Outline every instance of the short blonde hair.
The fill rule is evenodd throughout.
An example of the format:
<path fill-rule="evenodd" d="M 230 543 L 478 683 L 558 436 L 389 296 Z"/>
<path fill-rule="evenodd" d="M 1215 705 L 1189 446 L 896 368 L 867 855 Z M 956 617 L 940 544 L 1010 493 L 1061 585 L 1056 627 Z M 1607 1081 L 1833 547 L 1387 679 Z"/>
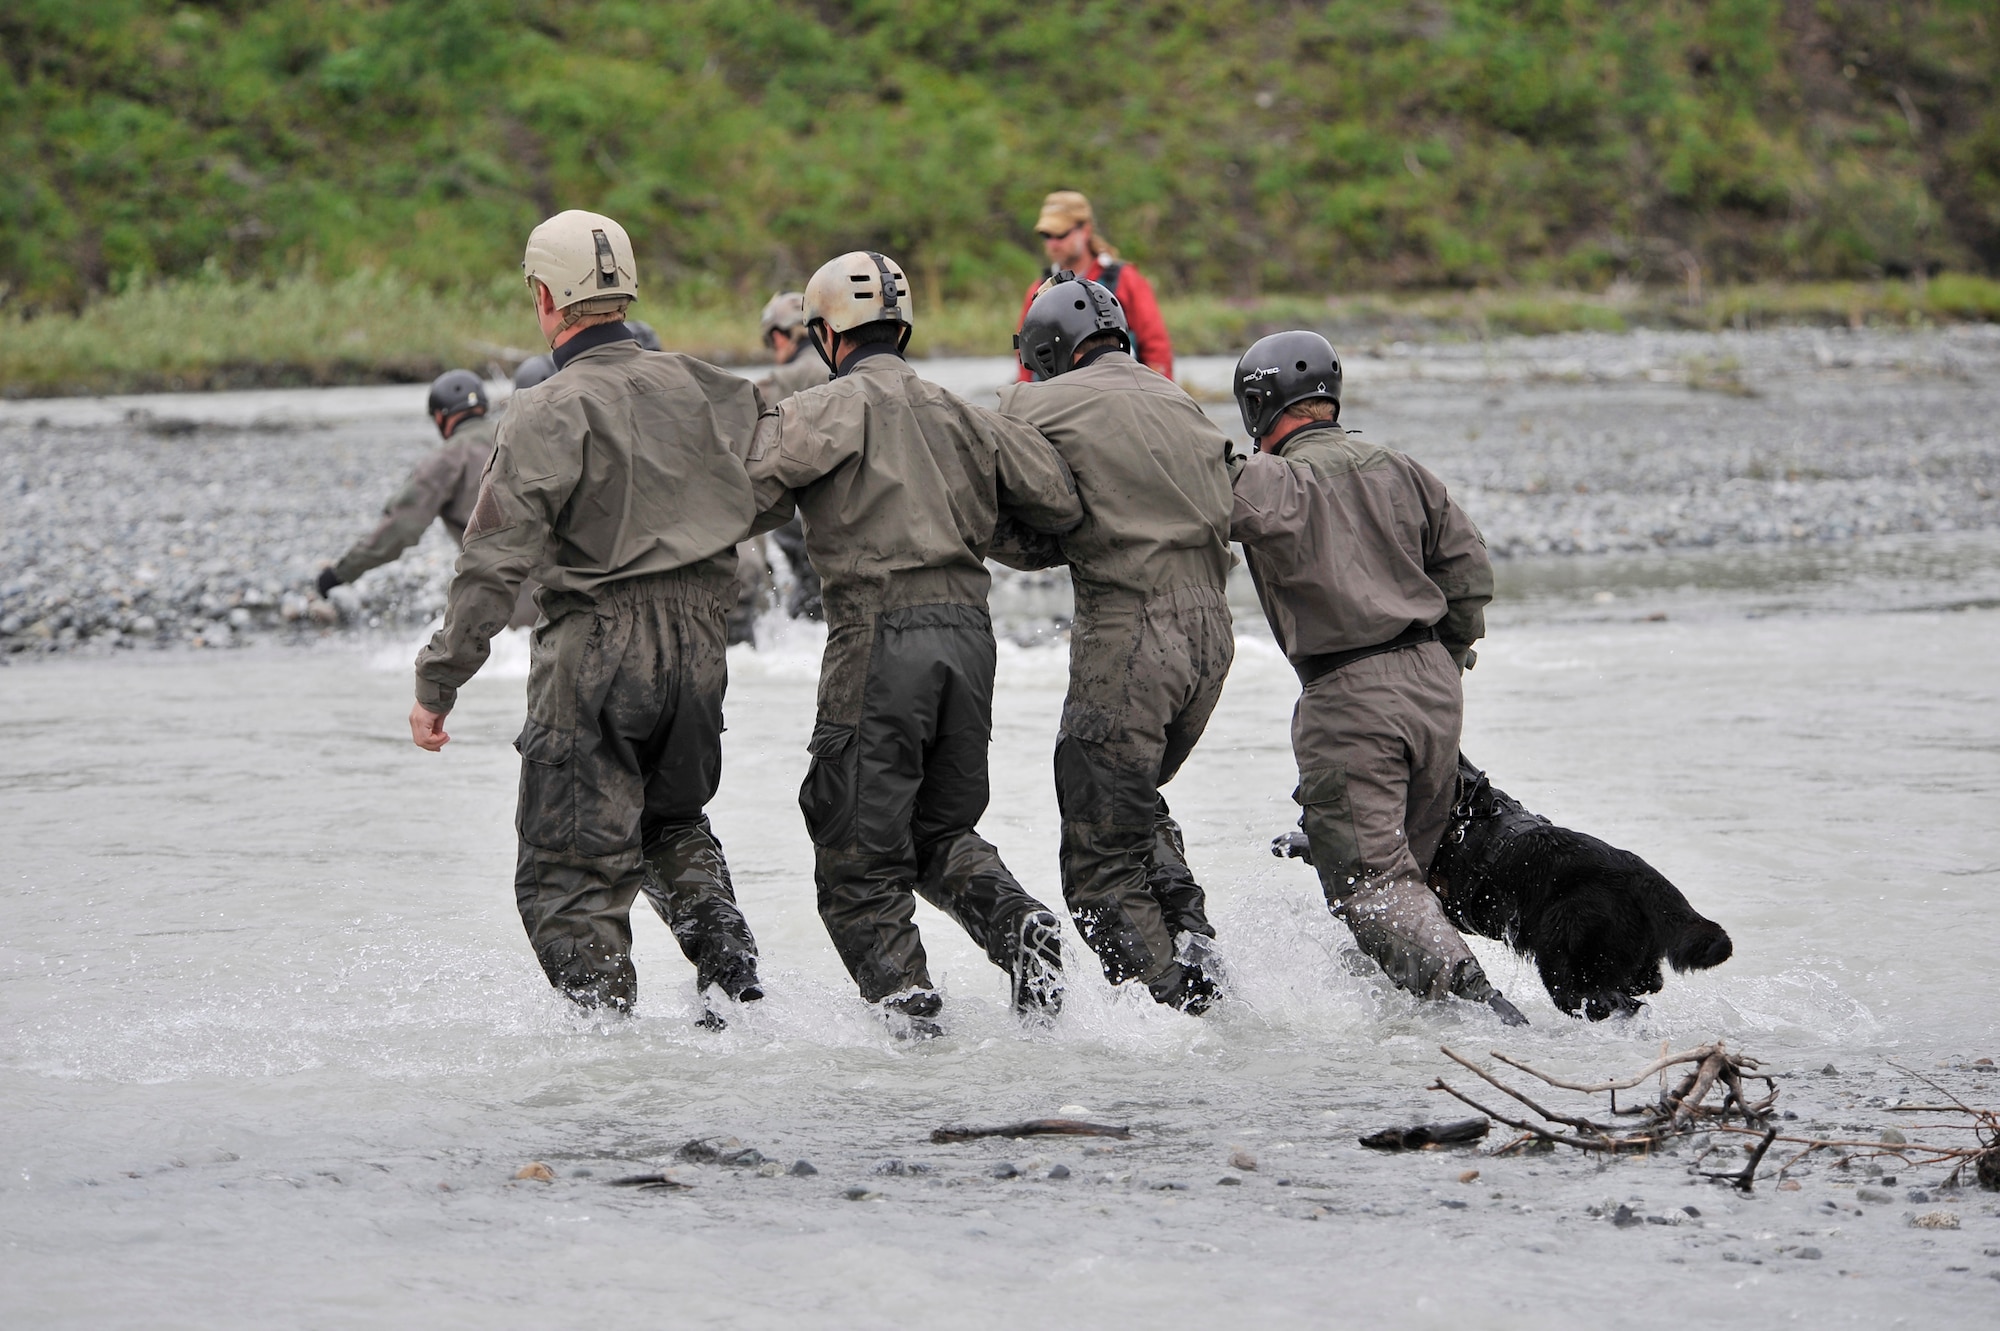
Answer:
<path fill-rule="evenodd" d="M 1286 408 L 1281 414 L 1303 420 L 1330 421 L 1337 419 L 1338 404 L 1330 398 L 1314 397 L 1297 402 Z"/>

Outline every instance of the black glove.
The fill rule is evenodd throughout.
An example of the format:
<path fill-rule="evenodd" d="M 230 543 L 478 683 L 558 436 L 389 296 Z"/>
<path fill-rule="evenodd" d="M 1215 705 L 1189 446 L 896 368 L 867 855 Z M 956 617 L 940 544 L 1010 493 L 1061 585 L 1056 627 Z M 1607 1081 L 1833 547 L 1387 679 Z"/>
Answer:
<path fill-rule="evenodd" d="M 1310 865 L 1314 863 L 1308 839 L 1303 830 L 1284 834 L 1273 839 L 1272 848 L 1273 855 L 1280 858 L 1298 858 Z"/>
<path fill-rule="evenodd" d="M 326 598 L 332 589 L 343 582 L 332 567 L 324 568 L 319 574 L 316 583 L 318 594 L 322 599 Z"/>
<path fill-rule="evenodd" d="M 1486 1003 L 1500 1018 L 1506 1026 L 1525 1026 L 1529 1024 L 1528 1019 L 1508 1000 L 1497 990 L 1488 996 Z"/>

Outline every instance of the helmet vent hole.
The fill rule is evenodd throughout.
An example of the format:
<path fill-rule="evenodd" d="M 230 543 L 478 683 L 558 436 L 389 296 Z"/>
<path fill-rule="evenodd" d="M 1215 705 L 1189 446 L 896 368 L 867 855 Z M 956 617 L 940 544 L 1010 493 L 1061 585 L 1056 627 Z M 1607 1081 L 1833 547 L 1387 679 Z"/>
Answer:
<path fill-rule="evenodd" d="M 1301 360 L 1296 363 L 1295 368 L 1301 372 L 1307 370 L 1307 363 Z"/>
<path fill-rule="evenodd" d="M 1086 308 L 1086 302 L 1080 299 L 1079 299 L 1074 302 L 1074 308 L 1081 310 Z"/>
<path fill-rule="evenodd" d="M 871 281 L 871 276 L 867 274 L 852 274 L 849 281 L 859 283 Z"/>
<path fill-rule="evenodd" d="M 853 298 L 857 300 L 869 300 L 873 298 L 874 293 L 870 291 L 857 291 L 853 293 Z"/>

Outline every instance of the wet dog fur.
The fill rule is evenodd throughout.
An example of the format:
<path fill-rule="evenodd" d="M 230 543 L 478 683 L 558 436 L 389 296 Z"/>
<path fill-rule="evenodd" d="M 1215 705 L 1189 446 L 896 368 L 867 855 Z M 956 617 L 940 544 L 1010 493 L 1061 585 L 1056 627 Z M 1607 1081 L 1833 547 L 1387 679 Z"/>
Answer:
<path fill-rule="evenodd" d="M 1459 804 L 1429 875 L 1450 919 L 1463 931 L 1505 942 L 1535 963 L 1549 995 L 1563 1011 L 1595 1020 L 1637 1012 L 1641 997 L 1661 989 L 1663 961 L 1679 972 L 1715 967 L 1732 956 L 1733 942 L 1720 926 L 1697 913 L 1675 886 L 1638 856 L 1590 836 L 1551 824 L 1492 786 L 1484 774 L 1461 756 Z"/>

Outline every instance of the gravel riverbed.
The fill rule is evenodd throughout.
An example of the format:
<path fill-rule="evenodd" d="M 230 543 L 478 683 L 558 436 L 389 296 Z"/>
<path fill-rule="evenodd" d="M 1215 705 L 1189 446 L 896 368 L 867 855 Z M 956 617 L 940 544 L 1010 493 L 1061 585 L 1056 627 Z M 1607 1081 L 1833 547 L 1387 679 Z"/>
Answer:
<path fill-rule="evenodd" d="M 1497 558 L 1848 543 L 1889 534 L 2000 528 L 2000 328 L 1910 332 L 1787 330 L 1754 333 L 1591 335 L 1460 344 L 1347 347 L 1346 422 L 1432 466 L 1481 525 Z M 421 624 L 441 611 L 455 549 L 437 526 L 406 556 L 320 603 L 309 591 L 313 575 L 370 527 L 383 501 L 436 440 L 421 412 L 422 387 L 7 403 L 0 413 L 0 654 L 189 645 L 209 648 Z M 1191 358 L 1181 369 L 1219 423 L 1240 439 L 1225 359 Z M 1004 362 L 927 362 L 937 379 L 979 401 L 1006 378 Z"/>

